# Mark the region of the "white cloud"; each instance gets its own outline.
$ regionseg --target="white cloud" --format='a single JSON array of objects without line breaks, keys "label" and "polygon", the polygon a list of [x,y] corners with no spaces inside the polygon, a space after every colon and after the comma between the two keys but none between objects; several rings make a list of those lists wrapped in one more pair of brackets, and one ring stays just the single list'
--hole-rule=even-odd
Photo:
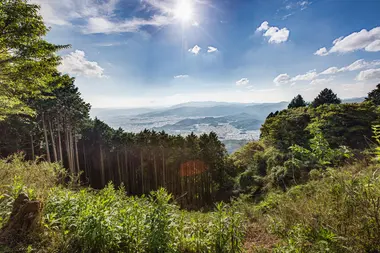
[{"label": "white cloud", "polygon": [[372,43],[365,47],[365,50],[371,52],[379,52],[380,50],[380,40],[376,40],[372,42]]},{"label": "white cloud", "polygon": [[290,80],[292,81],[309,81],[315,79],[318,75],[316,71],[314,70],[312,70],[308,72],[307,73],[302,75],[298,75],[295,77]]},{"label": "white cloud", "polygon": [[290,32],[287,28],[284,28],[280,29],[276,27],[270,27],[263,36],[268,37],[270,37],[269,42],[270,43],[276,43],[276,44],[280,43],[285,42],[288,40]]},{"label": "white cloud", "polygon": [[258,32],[265,31],[269,29],[269,23],[268,21],[264,21],[256,30]]},{"label": "white cloud", "polygon": [[322,47],[324,48],[321,48],[314,53],[314,55],[323,56],[325,56],[329,54],[326,48],[327,47]]},{"label": "white cloud", "polygon": [[310,83],[310,85],[319,85],[331,83],[334,79],[334,77],[330,77],[328,78],[323,78],[312,80]]},{"label": "white cloud", "polygon": [[286,28],[279,29],[278,27],[271,27],[267,21],[265,21],[255,30],[258,32],[267,31],[262,35],[265,37],[269,37],[268,43],[274,43],[278,44],[279,43],[285,42],[287,41],[289,37],[290,31]]},{"label": "white cloud", "polygon": [[62,61],[60,66],[58,68],[59,71],[64,73],[68,73],[73,75],[89,77],[97,78],[101,78],[105,77],[104,74],[104,70],[103,68],[99,66],[97,62],[92,62],[87,60],[83,51],[77,50],[76,51],[62,57]]},{"label": "white cloud", "polygon": [[376,64],[376,62],[371,63],[364,61],[366,60],[361,59],[359,60],[358,60],[348,66],[344,67],[339,70],[340,72],[351,71],[359,70],[370,66],[373,64]]},{"label": "white cloud", "polygon": [[193,46],[195,47],[189,49],[188,51],[196,55],[200,52],[201,49],[202,48],[197,45]]},{"label": "white cloud", "polygon": [[116,41],[114,42],[110,42],[98,43],[94,44],[95,46],[100,47],[108,47],[119,46],[126,45],[129,43],[126,41],[122,41],[118,42]]},{"label": "white cloud", "polygon": [[243,78],[239,80],[236,82],[237,87],[238,86],[244,86],[248,84],[249,84],[249,79],[245,78]]},{"label": "white cloud", "polygon": [[90,17],[111,16],[113,13],[119,0],[106,0],[102,1],[96,0],[31,0],[31,2],[37,4],[41,6],[40,12],[43,17],[45,22],[51,25],[70,25],[74,20],[79,19],[85,19]]},{"label": "white cloud", "polygon": [[152,8],[156,10],[156,14],[147,18],[132,17],[128,19],[120,19],[117,15],[116,8],[120,1],[121,0],[30,0],[34,3],[39,4],[41,8],[40,12],[47,24],[52,25],[75,25],[79,23],[84,24],[80,26],[83,33],[106,33],[104,34],[131,32],[137,32],[146,26],[154,26],[159,27],[171,24],[174,20],[173,3],[169,4],[169,1],[164,0],[160,1],[152,0],[141,0],[145,7],[141,10]]},{"label": "white cloud", "polygon": [[376,27],[368,31],[365,29],[363,29],[359,32],[355,32],[345,37],[341,37],[334,40],[332,48],[328,51],[327,49],[320,52],[321,54],[316,53],[323,49],[319,49],[315,54],[320,55],[326,55],[330,53],[344,53],[353,52],[359,50],[364,50],[370,52],[380,52],[380,27]]},{"label": "white cloud", "polygon": [[273,81],[277,86],[284,84],[286,84],[290,82],[291,80],[291,79],[289,75],[285,73],[286,74],[281,74],[276,77]]},{"label": "white cloud", "polygon": [[178,75],[173,77],[175,78],[173,79],[184,79],[189,77],[189,75]]},{"label": "white cloud", "polygon": [[131,32],[135,32],[139,31],[141,27],[146,26],[156,26],[158,27],[167,25],[171,23],[171,21],[167,16],[156,15],[148,19],[134,18],[122,21],[114,22],[108,19],[103,17],[99,17],[89,18],[86,26],[84,27],[83,32],[88,34],[99,33],[109,34],[112,33]]},{"label": "white cloud", "polygon": [[211,53],[216,52],[219,50],[217,48],[210,46],[208,47],[208,51],[206,52]]},{"label": "white cloud", "polygon": [[301,7],[301,10],[305,9],[312,3],[308,1],[300,1],[296,3]]},{"label": "white cloud", "polygon": [[321,75],[329,75],[338,73],[340,70],[339,68],[335,67],[331,67],[329,68],[324,71],[319,74]]},{"label": "white cloud", "polygon": [[335,74],[341,72],[346,72],[359,70],[367,68],[372,68],[378,66],[380,66],[380,60],[376,60],[369,62],[365,61],[364,59],[360,59],[349,65],[341,68],[333,67],[331,67],[320,73],[320,75],[328,75]]},{"label": "white cloud", "polygon": [[376,69],[370,69],[362,71],[357,75],[356,80],[359,81],[376,80],[380,80],[380,68]]},{"label": "white cloud", "polygon": [[307,8],[311,3],[312,2],[306,1],[297,1],[299,2],[295,2],[291,3],[293,2],[288,3],[285,7],[286,10],[296,9],[300,9],[303,10]]}]

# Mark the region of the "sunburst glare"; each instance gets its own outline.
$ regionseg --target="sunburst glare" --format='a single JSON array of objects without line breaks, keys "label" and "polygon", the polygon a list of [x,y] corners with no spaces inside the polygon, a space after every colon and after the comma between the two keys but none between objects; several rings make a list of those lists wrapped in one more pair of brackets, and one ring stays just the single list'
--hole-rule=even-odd
[{"label": "sunburst glare", "polygon": [[183,22],[189,22],[193,20],[194,14],[193,5],[191,0],[178,0],[174,10],[174,14],[175,18],[180,20]]}]

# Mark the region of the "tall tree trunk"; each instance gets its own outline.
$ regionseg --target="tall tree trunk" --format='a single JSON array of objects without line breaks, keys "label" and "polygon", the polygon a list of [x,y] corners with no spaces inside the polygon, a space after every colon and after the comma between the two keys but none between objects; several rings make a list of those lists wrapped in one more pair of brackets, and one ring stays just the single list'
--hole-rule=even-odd
[{"label": "tall tree trunk", "polygon": [[123,182],[122,177],[122,175],[120,165],[119,151],[117,151],[116,156],[117,154],[117,159],[118,175],[118,180],[120,186],[122,182]]},{"label": "tall tree trunk", "polygon": [[100,147],[100,155],[101,171],[101,182],[103,188],[105,185],[105,174],[104,167],[103,152],[101,144]]},{"label": "tall tree trunk", "polygon": [[125,174],[124,181],[126,185],[126,189],[129,194],[131,191],[131,183],[129,182],[130,174],[129,176],[128,161],[128,153],[126,148],[124,148],[125,164]]},{"label": "tall tree trunk", "polygon": [[166,187],[166,180],[165,165],[165,150],[163,147],[162,152],[162,161],[163,177],[163,187],[167,188]]},{"label": "tall tree trunk", "polygon": [[70,166],[72,169],[72,171],[75,175],[76,171],[77,173],[75,165],[74,151],[74,147],[73,140],[72,131],[71,127],[69,127],[68,134],[68,140],[69,146],[68,144],[69,150],[68,149],[69,155],[69,160]]},{"label": "tall tree trunk", "polygon": [[57,151],[55,141],[54,133],[53,133],[51,121],[49,119],[48,123],[49,121],[49,127],[52,143],[53,150],[54,160],[56,163],[58,160],[57,155]]},{"label": "tall tree trunk", "polygon": [[45,143],[47,158],[48,162],[51,162],[51,160],[49,146],[47,134],[47,131],[45,121],[44,113],[42,113],[42,119],[43,129],[44,133]]},{"label": "tall tree trunk", "polygon": [[143,160],[143,152],[141,148],[140,153],[140,161],[141,171],[141,175],[142,189],[141,187],[142,191],[142,195],[143,194],[145,193],[144,184],[144,175]]},{"label": "tall tree trunk", "polygon": [[153,157],[154,161],[154,166],[155,182],[155,188],[157,191],[158,187],[158,182],[157,167],[156,161],[156,157],[155,153]]},{"label": "tall tree trunk", "polygon": [[85,148],[85,143],[82,139],[83,149],[82,151],[83,155],[83,160],[84,164],[85,176],[88,181],[89,184],[91,184],[91,181],[90,174],[87,167],[86,153]]},{"label": "tall tree trunk", "polygon": [[78,139],[76,134],[74,138],[75,144],[75,150],[76,156],[77,170],[79,174],[81,172],[79,160],[79,156],[78,145]]},{"label": "tall tree trunk", "polygon": [[31,140],[31,146],[32,160],[36,159],[35,158],[35,154],[34,145],[33,135],[31,134],[30,134]]},{"label": "tall tree trunk", "polygon": [[66,152],[68,164],[69,169],[71,174],[74,174],[74,169],[73,169],[71,160],[72,160],[71,156],[70,145],[70,139],[68,127],[66,127],[65,132],[65,140]]},{"label": "tall tree trunk", "polygon": [[61,127],[59,121],[58,122],[58,140],[59,144],[58,142],[59,148],[59,159],[61,163],[62,165],[63,163],[63,157],[62,146],[61,131]]}]

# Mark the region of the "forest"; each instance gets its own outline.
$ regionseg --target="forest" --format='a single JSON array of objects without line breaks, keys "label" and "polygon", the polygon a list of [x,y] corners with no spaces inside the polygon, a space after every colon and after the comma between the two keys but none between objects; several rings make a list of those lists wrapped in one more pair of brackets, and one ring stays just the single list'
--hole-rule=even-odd
[{"label": "forest", "polygon": [[380,175],[378,162],[380,154],[380,84],[360,103],[343,103],[331,89],[324,88],[312,102],[306,102],[300,94],[293,98],[287,109],[270,113],[261,127],[260,140],[250,142],[230,156],[215,133],[183,136],[147,130],[134,134],[125,129],[113,129],[101,120],[88,116],[92,106],[83,100],[73,78],[56,70],[61,60],[57,53],[71,45],[54,45],[43,39],[49,31],[39,13],[39,6],[23,0],[2,0],[0,8],[0,158],[0,252],[238,252],[380,252]]}]

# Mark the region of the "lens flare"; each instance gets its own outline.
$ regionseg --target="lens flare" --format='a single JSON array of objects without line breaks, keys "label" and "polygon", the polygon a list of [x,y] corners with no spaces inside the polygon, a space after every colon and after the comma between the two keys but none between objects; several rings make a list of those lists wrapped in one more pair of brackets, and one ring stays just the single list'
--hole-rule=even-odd
[{"label": "lens flare", "polygon": [[184,22],[188,22],[192,20],[193,18],[193,7],[191,1],[192,0],[178,0],[177,4],[174,10],[174,14],[175,18],[180,20]]}]

